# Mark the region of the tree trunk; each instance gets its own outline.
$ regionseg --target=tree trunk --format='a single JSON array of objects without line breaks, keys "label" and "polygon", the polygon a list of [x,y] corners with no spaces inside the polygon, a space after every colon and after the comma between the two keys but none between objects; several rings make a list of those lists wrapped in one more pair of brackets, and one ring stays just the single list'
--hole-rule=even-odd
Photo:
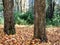
[{"label": "tree trunk", "polygon": [[14,3],[13,5],[13,0],[3,0],[4,13],[4,32],[9,35],[11,34],[15,34],[15,25],[14,20],[13,9]]},{"label": "tree trunk", "polygon": [[19,9],[22,14],[22,0],[20,0],[19,5]]},{"label": "tree trunk", "polygon": [[47,18],[49,18],[52,22],[52,20],[54,13],[55,2],[52,0],[47,0],[48,4],[47,13],[46,11]]},{"label": "tree trunk", "polygon": [[22,11],[23,13],[27,11],[24,9],[26,9],[25,5],[26,7],[26,0],[22,0]]},{"label": "tree trunk", "polygon": [[45,11],[45,0],[35,0],[34,5],[34,16],[35,14],[34,19],[35,19],[34,22],[35,20],[34,25],[34,36],[35,38],[39,38],[42,42],[45,41],[47,41],[46,33],[45,26],[46,21],[45,18],[46,20],[45,16],[46,18]]}]

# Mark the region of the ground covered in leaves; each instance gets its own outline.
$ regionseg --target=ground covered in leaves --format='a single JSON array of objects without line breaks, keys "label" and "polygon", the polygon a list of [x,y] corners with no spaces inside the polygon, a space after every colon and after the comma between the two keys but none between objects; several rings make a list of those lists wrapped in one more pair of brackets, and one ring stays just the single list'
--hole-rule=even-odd
[{"label": "ground covered in leaves", "polygon": [[16,34],[15,35],[11,35],[7,36],[9,35],[4,34],[3,29],[3,25],[0,25],[0,45],[60,45],[60,27],[52,27],[46,28],[48,41],[47,43],[41,43],[38,39],[32,40],[34,31],[33,27],[34,28],[33,26],[28,26],[20,25],[16,25]]}]

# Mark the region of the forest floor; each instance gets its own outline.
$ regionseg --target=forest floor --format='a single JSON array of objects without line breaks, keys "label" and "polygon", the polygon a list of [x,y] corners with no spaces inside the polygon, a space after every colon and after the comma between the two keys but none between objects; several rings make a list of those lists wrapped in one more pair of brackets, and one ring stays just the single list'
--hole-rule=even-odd
[{"label": "forest floor", "polygon": [[[34,29],[33,28],[34,28],[34,26],[24,26],[24,25],[16,25],[16,34],[15,35],[9,35],[9,36],[5,34],[4,34],[4,32],[3,32],[3,25],[0,25],[0,45],[60,45],[60,27],[48,27],[48,28],[46,28],[46,31],[47,31],[47,38],[48,38],[48,42],[47,43],[41,43],[38,39],[32,40],[33,37]],[[32,41],[31,41],[32,40]],[[30,44],[31,43],[31,44]]]}]

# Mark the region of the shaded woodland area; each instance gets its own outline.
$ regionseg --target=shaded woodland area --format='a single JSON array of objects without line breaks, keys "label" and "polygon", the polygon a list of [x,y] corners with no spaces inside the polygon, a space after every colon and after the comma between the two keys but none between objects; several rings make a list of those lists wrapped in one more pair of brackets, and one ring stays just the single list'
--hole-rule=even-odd
[{"label": "shaded woodland area", "polygon": [[59,4],[60,0],[0,0],[0,45],[60,45],[60,2]]}]

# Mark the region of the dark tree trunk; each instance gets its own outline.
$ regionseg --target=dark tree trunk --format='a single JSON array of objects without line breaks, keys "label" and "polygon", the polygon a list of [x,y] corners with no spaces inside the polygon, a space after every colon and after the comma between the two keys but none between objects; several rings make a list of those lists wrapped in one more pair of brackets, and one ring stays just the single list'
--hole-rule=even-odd
[{"label": "dark tree trunk", "polygon": [[14,3],[13,5],[13,0],[3,0],[4,13],[4,32],[9,35],[11,34],[15,34],[15,25],[14,20],[13,9]]},{"label": "dark tree trunk", "polygon": [[45,26],[46,21],[45,18],[46,20],[45,16],[46,18],[45,11],[45,0],[35,0],[34,4],[35,2],[34,7],[34,16],[35,14],[34,19],[35,19],[34,22],[35,20],[34,25],[34,36],[35,38],[39,38],[42,42],[45,41],[47,41],[46,33]]},{"label": "dark tree trunk", "polygon": [[48,6],[46,14],[48,19],[49,18],[52,22],[52,20],[54,13],[55,2],[52,0],[48,0],[50,1],[46,1],[48,2]]}]

